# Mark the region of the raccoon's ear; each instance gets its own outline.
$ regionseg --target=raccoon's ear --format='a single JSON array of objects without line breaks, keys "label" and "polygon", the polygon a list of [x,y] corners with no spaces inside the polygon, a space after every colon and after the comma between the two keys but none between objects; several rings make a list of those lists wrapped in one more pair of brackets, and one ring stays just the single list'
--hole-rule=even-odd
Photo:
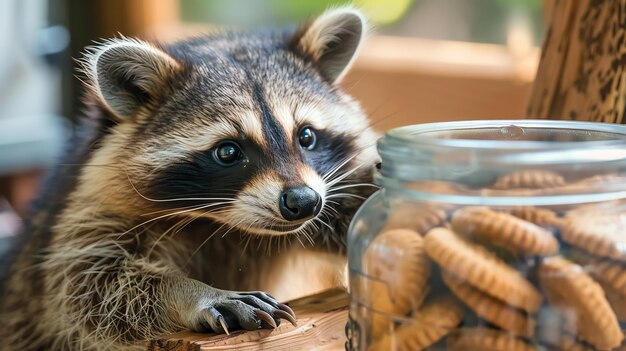
[{"label": "raccoon's ear", "polygon": [[88,50],[82,62],[82,70],[87,76],[87,84],[116,117],[122,120],[131,119],[141,112],[149,110],[164,94],[168,83],[180,69],[180,65],[170,56],[162,50],[148,43],[134,39],[122,38],[107,41]]},{"label": "raccoon's ear", "polygon": [[312,61],[324,79],[330,83],[338,82],[348,70],[361,46],[367,30],[367,23],[364,15],[359,11],[350,7],[330,9],[298,30],[292,40],[292,47],[300,54]]}]

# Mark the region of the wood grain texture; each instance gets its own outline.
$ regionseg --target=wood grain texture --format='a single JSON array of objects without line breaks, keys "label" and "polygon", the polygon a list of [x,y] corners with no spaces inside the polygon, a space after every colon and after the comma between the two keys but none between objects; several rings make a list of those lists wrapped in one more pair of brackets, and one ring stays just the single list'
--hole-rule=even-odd
[{"label": "wood grain texture", "polygon": [[276,350],[344,350],[345,336],[345,328],[348,312],[348,296],[344,290],[335,289],[292,301],[288,304],[296,312],[298,325],[296,328],[284,320],[278,328],[273,330],[241,331],[235,331],[228,335],[203,334],[199,333],[185,332],[164,336],[150,341],[147,350],[152,351],[189,351],[212,350]]},{"label": "wood grain texture", "polygon": [[613,123],[624,123],[626,91],[626,46],[624,42],[626,33],[626,0],[546,0],[546,17],[547,23],[546,36],[537,73],[527,111],[527,117],[534,118],[597,121]]}]

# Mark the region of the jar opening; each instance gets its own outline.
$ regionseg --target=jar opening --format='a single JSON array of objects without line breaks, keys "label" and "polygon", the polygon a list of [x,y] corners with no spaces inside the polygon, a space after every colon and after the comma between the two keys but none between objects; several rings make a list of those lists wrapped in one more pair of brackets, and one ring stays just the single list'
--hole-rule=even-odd
[{"label": "jar opening", "polygon": [[394,142],[418,145],[427,144],[454,147],[477,148],[504,148],[508,149],[529,148],[558,148],[585,147],[596,145],[622,143],[626,141],[626,127],[621,125],[587,122],[528,120],[501,120],[497,121],[469,121],[434,123],[396,128],[389,131],[385,136],[388,142]]},{"label": "jar opening", "polygon": [[[568,190],[567,195],[548,191],[538,194],[520,196],[508,194],[491,193],[486,197],[510,201],[520,198],[542,198],[542,202],[578,202],[582,193],[596,195],[602,193],[612,199],[623,198],[626,191],[626,140],[626,126],[602,123],[584,122],[529,120],[501,120],[497,121],[471,121],[436,123],[402,127],[391,130],[378,142],[378,149],[382,159],[382,166],[376,177],[377,183],[390,189],[409,190],[417,182],[449,182],[468,189],[488,188],[500,177],[509,173],[520,172],[548,171],[561,175],[567,183],[576,182],[585,178],[616,174],[625,176],[612,179],[610,184],[601,182],[600,188],[584,187]],[[471,194],[477,198],[464,200],[474,203],[484,203],[486,195]],[[447,195],[426,187],[418,191],[423,194]]]}]

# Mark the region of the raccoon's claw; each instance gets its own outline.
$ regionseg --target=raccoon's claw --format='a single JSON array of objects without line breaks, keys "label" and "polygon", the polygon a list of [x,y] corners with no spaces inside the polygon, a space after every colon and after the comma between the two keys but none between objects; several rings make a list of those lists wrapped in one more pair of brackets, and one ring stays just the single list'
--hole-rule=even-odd
[{"label": "raccoon's claw", "polygon": [[263,322],[265,322],[271,326],[272,328],[276,328],[277,327],[277,323],[275,321],[272,316],[271,316],[267,313],[261,310],[256,310],[255,313],[256,313],[256,317]]},{"label": "raccoon's claw", "polygon": [[218,320],[220,324],[223,329],[224,332],[228,335],[230,334],[226,323],[224,317],[220,315],[218,318]]},{"label": "raccoon's claw", "polygon": [[297,326],[297,323],[295,317],[284,311],[280,310],[279,310],[275,312],[275,315],[280,318],[287,319],[292,325]]},{"label": "raccoon's claw", "polygon": [[261,328],[275,328],[280,325],[281,319],[286,319],[295,326],[296,322],[295,314],[292,309],[285,305],[277,302],[274,298],[267,294],[262,292],[224,292],[225,294],[219,298],[213,303],[211,307],[205,308],[201,317],[202,321],[200,323],[203,329],[212,331],[218,333],[224,333],[229,334],[230,330],[238,329],[253,330]]},{"label": "raccoon's claw", "polygon": [[[296,317],[295,313],[288,305],[281,303],[277,303],[275,299],[270,295],[264,292],[260,291],[256,291],[254,292],[244,292],[239,294],[244,295],[250,295],[260,299],[267,303],[271,304],[275,308],[279,309],[280,311],[276,311],[275,316],[283,319],[287,319],[289,322],[295,326],[297,326]],[[278,313],[283,311],[285,312]]]},{"label": "raccoon's claw", "polygon": [[228,326],[223,315],[214,307],[210,307],[203,310],[200,323],[201,327],[199,331],[212,331],[216,333],[223,333],[230,334],[229,331]]},{"label": "raccoon's claw", "polygon": [[[278,303],[278,308],[286,312],[287,313],[295,320],[296,316],[294,312],[288,305],[280,303],[279,305]],[[296,325],[295,321],[291,323],[294,324],[295,327]]]}]

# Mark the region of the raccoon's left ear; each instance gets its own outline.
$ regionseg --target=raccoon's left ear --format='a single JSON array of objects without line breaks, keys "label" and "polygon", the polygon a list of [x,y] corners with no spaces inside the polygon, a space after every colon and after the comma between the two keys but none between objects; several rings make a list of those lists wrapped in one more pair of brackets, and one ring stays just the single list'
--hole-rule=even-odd
[{"label": "raccoon's left ear", "polygon": [[291,46],[299,54],[312,61],[324,80],[332,84],[338,82],[344,75],[352,63],[362,43],[367,30],[367,23],[364,15],[359,11],[350,7],[330,9],[298,30],[292,39]]},{"label": "raccoon's left ear", "polygon": [[180,70],[180,65],[174,59],[161,49],[149,43],[134,39],[121,38],[109,40],[97,46],[90,48],[82,61],[82,71],[86,74],[88,87],[96,94],[101,101],[120,121],[131,120],[143,111],[147,111],[155,105],[157,101],[165,95],[168,84]]}]

